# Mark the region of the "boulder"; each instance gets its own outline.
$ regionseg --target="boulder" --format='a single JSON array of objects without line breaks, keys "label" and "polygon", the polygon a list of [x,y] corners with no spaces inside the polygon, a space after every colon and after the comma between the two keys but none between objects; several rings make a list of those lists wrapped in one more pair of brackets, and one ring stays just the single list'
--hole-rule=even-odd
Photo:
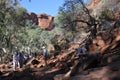
[{"label": "boulder", "polygon": [[33,64],[33,65],[41,63],[37,60],[35,59],[30,62]]},{"label": "boulder", "polygon": [[39,64],[41,62],[34,58],[30,60],[26,65],[30,65],[33,64],[31,65]]}]

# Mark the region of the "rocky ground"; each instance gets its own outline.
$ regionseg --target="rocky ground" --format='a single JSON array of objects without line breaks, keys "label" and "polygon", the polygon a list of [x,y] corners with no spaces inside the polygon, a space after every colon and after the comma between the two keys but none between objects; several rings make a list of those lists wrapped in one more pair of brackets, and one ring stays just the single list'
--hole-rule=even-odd
[{"label": "rocky ground", "polygon": [[[47,61],[48,65],[48,66],[45,67],[44,65],[44,61],[42,56],[37,57],[32,59],[22,68],[15,71],[13,71],[11,67],[12,63],[5,64],[1,64],[0,67],[0,80],[120,80],[120,75],[119,77],[120,71],[120,28],[117,28],[116,30],[115,28],[111,34],[103,33],[92,40],[93,42],[92,44],[88,45],[89,49],[88,55],[86,59],[83,61],[79,60],[76,54],[76,49],[78,46],[78,44],[73,44],[69,49],[61,51],[56,57],[51,56]],[[103,36],[108,36],[106,37]],[[97,47],[96,45],[97,43]]]}]

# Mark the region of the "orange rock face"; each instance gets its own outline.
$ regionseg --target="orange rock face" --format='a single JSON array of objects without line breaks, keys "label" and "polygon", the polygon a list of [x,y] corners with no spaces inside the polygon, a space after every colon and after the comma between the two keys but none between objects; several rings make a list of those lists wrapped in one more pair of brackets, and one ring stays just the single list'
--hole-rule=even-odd
[{"label": "orange rock face", "polygon": [[54,16],[53,18],[52,16],[45,14],[39,14],[37,15],[38,21],[38,25],[43,29],[51,30],[52,29],[55,27],[53,23]]},{"label": "orange rock face", "polygon": [[55,26],[53,23],[54,17],[43,13],[44,14],[37,14],[30,12],[31,13],[27,13],[28,17],[28,19],[32,20],[32,22],[39,26],[41,28],[47,30],[52,30]]},{"label": "orange rock face", "polygon": [[88,4],[87,8],[90,9],[94,9],[92,8],[97,6],[96,5],[102,0],[93,0]]}]

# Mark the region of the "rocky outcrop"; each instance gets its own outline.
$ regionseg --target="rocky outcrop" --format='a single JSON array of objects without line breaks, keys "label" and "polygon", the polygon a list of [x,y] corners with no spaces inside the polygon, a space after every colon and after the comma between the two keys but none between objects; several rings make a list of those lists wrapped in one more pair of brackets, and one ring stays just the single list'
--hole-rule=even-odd
[{"label": "rocky outcrop", "polygon": [[[76,49],[72,48],[69,48],[72,50],[66,50],[62,51],[55,57],[52,56],[47,60],[48,66],[45,67],[44,62],[43,56],[37,56],[37,57],[32,59],[25,65],[24,65],[22,69],[17,69],[17,71],[13,71],[12,68],[12,66],[10,69],[6,68],[6,64],[1,65],[2,70],[0,73],[0,80],[120,80],[119,74],[120,74],[120,36],[120,28],[116,28],[110,34],[106,32],[101,33],[101,35],[99,35],[94,39],[93,40],[93,46],[89,47],[95,50],[95,45],[97,49],[98,46],[100,50],[100,53],[104,48],[104,54],[106,54],[102,56],[96,53],[95,54],[91,54],[89,53],[86,58],[82,61],[78,58],[76,52],[77,54]],[[110,39],[114,36],[113,40]],[[92,51],[94,50],[89,49]],[[107,58],[107,63],[106,61]],[[106,47],[107,46],[109,47]]]},{"label": "rocky outcrop", "polygon": [[120,6],[120,0],[92,0],[90,4],[88,4],[87,8],[91,10],[93,15],[95,16],[100,15],[100,14],[103,10],[108,9],[114,11],[115,11],[119,10]]},{"label": "rocky outcrop", "polygon": [[47,30],[52,30],[55,26],[53,23],[54,17],[50,15],[48,15],[44,13],[40,14],[36,14],[32,12],[28,13],[27,14],[27,18],[37,25],[41,28]]},{"label": "rocky outcrop", "polygon": [[101,0],[93,0],[88,4],[87,8],[92,9],[94,9],[92,8],[97,6],[97,5]]},{"label": "rocky outcrop", "polygon": [[38,21],[38,26],[39,26],[43,29],[51,30],[52,29],[55,27],[53,23],[53,21],[54,17],[43,13],[44,14],[39,14],[37,15]]},{"label": "rocky outcrop", "polygon": [[97,37],[93,39],[92,44],[93,45],[89,45],[89,49],[90,53],[95,53],[100,52],[104,54],[106,51],[106,50],[110,50],[115,48],[120,45],[118,44],[120,41],[120,30],[119,32],[120,28],[117,28],[115,29],[110,33],[111,32],[103,32],[99,34],[98,35]]}]

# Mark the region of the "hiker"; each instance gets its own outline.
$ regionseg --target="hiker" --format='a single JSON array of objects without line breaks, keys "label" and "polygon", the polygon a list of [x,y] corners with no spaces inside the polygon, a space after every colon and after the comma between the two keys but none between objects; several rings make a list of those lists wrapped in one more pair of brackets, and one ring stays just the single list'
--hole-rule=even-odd
[{"label": "hiker", "polygon": [[47,64],[48,52],[45,46],[41,47],[43,48],[43,57],[44,55],[45,66],[47,66]]},{"label": "hiker", "polygon": [[25,59],[22,53],[20,51],[17,56],[18,58],[18,68],[22,68],[23,65],[25,61]]},{"label": "hiker", "polygon": [[86,50],[87,50],[83,45],[79,45],[78,50],[77,48],[78,57],[82,59],[82,61],[85,56],[86,58]]},{"label": "hiker", "polygon": [[17,70],[16,69],[18,65],[18,52],[16,50],[13,55],[13,70]]},{"label": "hiker", "polygon": [[27,63],[29,59],[29,56],[26,52],[23,57],[24,57],[24,64],[26,64]]},{"label": "hiker", "polygon": [[19,68],[22,68],[23,64],[25,60],[21,52],[17,52],[19,51],[17,50],[16,49],[13,55],[13,70],[16,70],[17,66]]}]

